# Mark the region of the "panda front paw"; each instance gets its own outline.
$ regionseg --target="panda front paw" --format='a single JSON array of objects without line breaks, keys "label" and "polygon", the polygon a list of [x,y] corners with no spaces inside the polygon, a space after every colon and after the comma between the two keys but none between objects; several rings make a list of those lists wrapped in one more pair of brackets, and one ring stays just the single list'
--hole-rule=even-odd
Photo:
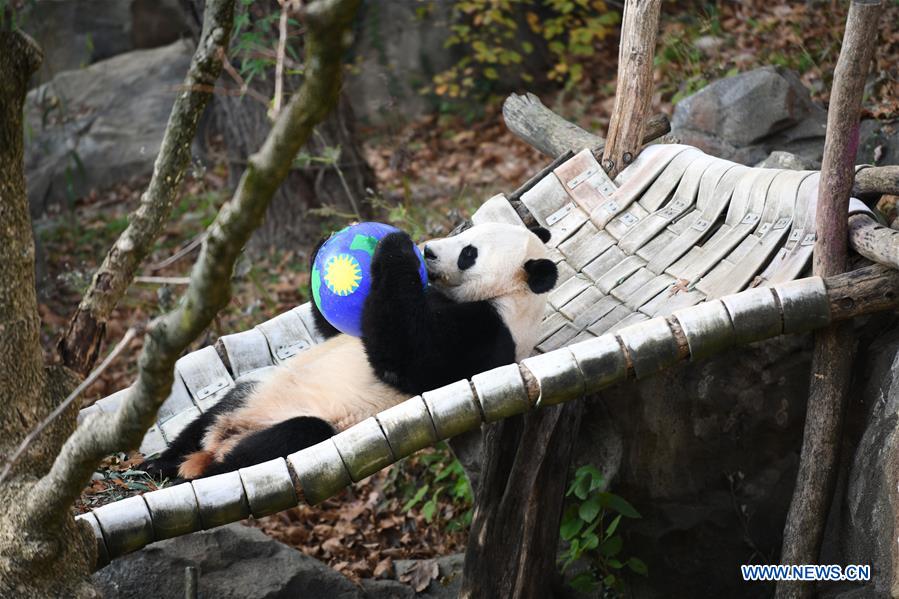
[{"label": "panda front paw", "polygon": [[375,284],[384,279],[391,279],[395,277],[405,277],[414,276],[417,281],[420,262],[415,250],[414,245],[409,235],[403,232],[394,232],[381,239],[376,248],[372,261],[372,274]]}]

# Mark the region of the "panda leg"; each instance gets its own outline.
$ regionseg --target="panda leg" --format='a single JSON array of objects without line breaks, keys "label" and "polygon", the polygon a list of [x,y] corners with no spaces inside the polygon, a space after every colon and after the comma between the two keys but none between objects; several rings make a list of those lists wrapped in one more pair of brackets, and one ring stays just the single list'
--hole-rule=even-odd
[{"label": "panda leg", "polygon": [[203,438],[219,416],[233,411],[243,406],[247,398],[255,387],[255,382],[240,382],[233,388],[215,405],[186,426],[161,454],[157,458],[145,461],[137,467],[155,478],[166,478],[175,479],[179,477],[178,470],[183,460],[189,455],[201,450]]},{"label": "panda leg", "polygon": [[288,455],[314,445],[331,437],[337,432],[327,421],[312,417],[295,417],[249,435],[241,441],[219,461],[212,462],[203,470],[203,476],[209,476],[243,468]]}]

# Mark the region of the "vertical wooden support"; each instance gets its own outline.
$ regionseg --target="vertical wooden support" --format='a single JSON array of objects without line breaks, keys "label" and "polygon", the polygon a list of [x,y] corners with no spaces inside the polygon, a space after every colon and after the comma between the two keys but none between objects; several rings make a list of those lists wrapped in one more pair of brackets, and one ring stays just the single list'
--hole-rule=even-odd
[{"label": "vertical wooden support", "polygon": [[[491,598],[495,597],[540,598],[549,596],[558,576],[556,561],[560,523],[569,464],[583,409],[583,400],[579,399],[563,405],[552,406],[487,425],[485,429],[483,475],[478,491],[465,559],[461,597]],[[652,94],[652,65],[661,0],[626,0],[620,50],[617,95],[605,149],[603,165],[612,177],[633,160],[642,142]],[[508,121],[515,103],[507,103],[504,112]],[[530,108],[534,107],[533,99],[529,98]]]},{"label": "vertical wooden support", "polygon": [[[836,468],[854,349],[850,323],[839,323],[816,333],[812,365],[810,391],[798,476],[785,528],[781,564],[816,564],[836,481]],[[835,71],[829,109],[816,218],[817,242],[814,252],[813,271],[818,276],[832,276],[845,271],[847,258],[847,211],[855,171],[854,164],[858,143],[861,100],[876,41],[877,24],[882,8],[881,0],[853,0],[848,15],[841,51]],[[779,582],[776,594],[777,598],[810,597],[814,591],[814,583]]]},{"label": "vertical wooden support", "polygon": [[615,101],[603,156],[602,165],[611,177],[615,176],[635,159],[642,142],[645,125],[650,111],[653,86],[653,60],[657,34],[661,0],[626,0],[624,8],[619,53],[618,74]]}]

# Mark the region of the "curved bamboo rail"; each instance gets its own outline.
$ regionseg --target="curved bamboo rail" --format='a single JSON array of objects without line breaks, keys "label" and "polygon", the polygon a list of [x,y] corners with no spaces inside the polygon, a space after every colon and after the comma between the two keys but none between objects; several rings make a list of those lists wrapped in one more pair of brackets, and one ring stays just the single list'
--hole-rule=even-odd
[{"label": "curved bamboo rail", "polygon": [[709,356],[726,348],[792,333],[802,333],[863,314],[899,306],[899,273],[875,266],[826,279],[814,277],[749,290],[676,311],[671,316],[643,321],[608,334],[504,366],[410,399],[360,423],[323,442],[293,454],[255,466],[131,497],[102,507],[77,517],[92,528],[98,543],[98,568],[115,558],[157,541],[238,521],[249,516],[263,517],[305,502],[315,505],[346,487],[423,448],[491,422],[537,408],[572,400],[627,379],[642,379],[684,361]]}]

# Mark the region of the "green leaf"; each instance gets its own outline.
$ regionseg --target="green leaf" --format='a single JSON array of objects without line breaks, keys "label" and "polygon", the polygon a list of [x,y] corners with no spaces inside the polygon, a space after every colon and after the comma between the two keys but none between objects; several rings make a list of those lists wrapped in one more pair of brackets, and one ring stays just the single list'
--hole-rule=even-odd
[{"label": "green leaf", "polygon": [[426,484],[418,489],[414,496],[403,506],[402,511],[407,512],[419,502],[425,495],[429,489],[429,485]]},{"label": "green leaf", "polygon": [[648,576],[648,568],[646,564],[640,559],[635,557],[631,557],[627,562],[628,567],[637,574],[644,576]]},{"label": "green leaf", "polygon": [[623,498],[612,493],[606,492],[597,494],[603,506],[611,509],[629,518],[641,518],[641,516],[633,506]]},{"label": "green leaf", "polygon": [[595,520],[601,509],[600,501],[598,497],[592,497],[580,505],[578,513],[581,520],[590,523]]},{"label": "green leaf", "polygon": [[560,535],[564,540],[569,541],[574,538],[584,525],[583,521],[578,518],[572,518],[562,522],[560,529]]},{"label": "green leaf", "polygon": [[612,557],[618,554],[621,550],[623,543],[622,538],[616,535],[602,542],[602,544],[598,547],[601,554],[607,557]]},{"label": "green leaf", "polygon": [[605,537],[603,538],[608,538],[613,535],[617,528],[621,520],[622,516],[620,513],[612,521],[607,528],[605,532]]},{"label": "green leaf", "polygon": [[586,500],[589,492],[591,481],[590,477],[581,477],[577,479],[574,490],[574,493],[577,498],[583,501]]},{"label": "green leaf", "polygon": [[594,534],[592,533],[583,537],[583,542],[580,548],[584,551],[595,549],[599,546],[599,538]]},{"label": "green leaf", "polygon": [[572,578],[569,583],[572,588],[582,593],[593,593],[596,589],[598,583],[594,574],[590,571],[585,571]]},{"label": "green leaf", "polygon": [[422,514],[427,522],[430,523],[433,519],[436,513],[437,509],[437,504],[435,500],[436,499],[432,499],[426,502],[422,508]]}]

